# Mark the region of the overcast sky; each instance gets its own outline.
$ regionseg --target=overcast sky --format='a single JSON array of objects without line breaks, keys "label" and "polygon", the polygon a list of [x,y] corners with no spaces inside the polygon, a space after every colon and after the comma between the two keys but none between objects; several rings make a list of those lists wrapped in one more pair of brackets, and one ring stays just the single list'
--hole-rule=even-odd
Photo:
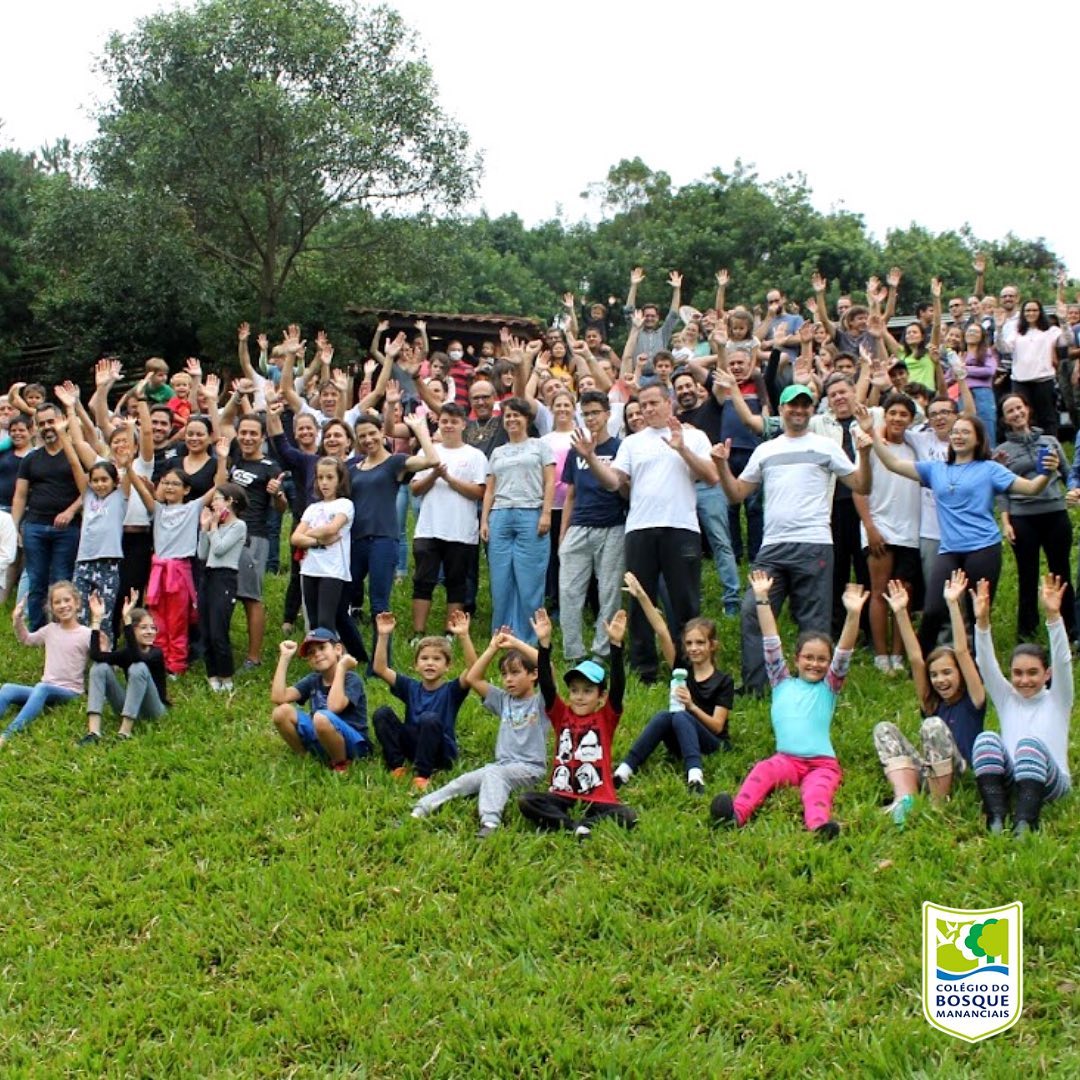
[{"label": "overcast sky", "polygon": [[[1065,3],[955,5],[912,0],[905,4],[827,3],[815,6],[786,0],[738,6],[688,0],[681,4],[614,3],[609,0],[547,0],[534,4],[461,0],[454,4],[401,0],[395,5],[421,36],[445,109],[466,128],[487,162],[478,204],[493,215],[516,210],[529,224],[561,213],[569,221],[596,212],[579,194],[621,158],[638,156],[680,184],[741,159],[767,180],[796,170],[805,173],[818,208],[841,207],[862,214],[876,236],[915,221],[937,232],[969,223],[978,237],[1043,237],[1070,269],[1080,276],[1080,216],[1075,209],[1080,155],[1072,118],[1077,108],[1079,7]],[[101,0],[92,6],[41,0],[4,13],[8,51],[0,71],[0,142],[28,151],[66,134],[78,143],[94,134],[87,107],[98,91],[92,64],[110,30],[130,30],[138,17],[175,5],[146,0]]]}]

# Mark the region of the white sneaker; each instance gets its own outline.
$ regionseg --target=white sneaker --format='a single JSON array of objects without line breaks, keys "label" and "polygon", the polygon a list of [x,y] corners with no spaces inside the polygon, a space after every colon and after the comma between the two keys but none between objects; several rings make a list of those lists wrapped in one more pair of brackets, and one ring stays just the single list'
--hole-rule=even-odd
[{"label": "white sneaker", "polygon": [[874,660],[874,666],[879,672],[886,673],[890,673],[893,669],[891,662],[890,657],[885,655],[875,655]]},{"label": "white sneaker", "polygon": [[234,692],[234,685],[231,678],[225,678],[220,680],[220,684],[219,688],[221,692],[230,693]]},{"label": "white sneaker", "polygon": [[221,678],[214,676],[208,678],[209,687],[213,691],[218,693],[221,689]]},{"label": "white sneaker", "polygon": [[903,672],[905,670],[904,657],[899,655],[891,655],[889,658],[891,666],[893,671]]}]

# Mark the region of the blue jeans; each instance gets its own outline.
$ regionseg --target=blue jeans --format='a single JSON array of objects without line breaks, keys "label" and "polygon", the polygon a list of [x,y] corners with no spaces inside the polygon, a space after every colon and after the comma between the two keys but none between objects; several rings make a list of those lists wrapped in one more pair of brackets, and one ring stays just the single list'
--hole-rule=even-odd
[{"label": "blue jeans", "polygon": [[996,447],[996,402],[994,393],[991,388],[972,388],[971,392],[975,403],[977,417],[984,423],[991,448]]},{"label": "blue jeans", "polygon": [[0,716],[3,716],[10,705],[22,705],[21,710],[3,733],[5,737],[10,737],[23,729],[39,715],[49,704],[66,701],[78,696],[75,692],[52,684],[41,682],[32,687],[18,684],[5,683],[0,688]]},{"label": "blue jeans", "polygon": [[[372,624],[377,614],[391,610],[390,601],[395,569],[397,540],[393,537],[354,537],[351,543],[351,567],[352,589],[358,590],[353,596],[362,595],[363,581],[367,579]],[[373,630],[371,653],[367,652],[360,634],[348,613],[349,596],[352,591],[349,587],[342,589],[342,600],[339,604],[338,632],[348,652],[359,660],[373,655],[375,635]]]},{"label": "blue jeans", "polygon": [[674,712],[666,711],[658,713],[648,722],[627,754],[625,760],[634,772],[638,770],[662,741],[673,756],[681,757],[686,770],[702,767],[702,755],[714,753],[724,741],[684,709]]},{"label": "blue jeans", "polygon": [[74,524],[64,527],[27,522],[23,526],[23,546],[26,569],[29,580],[29,598],[27,608],[27,621],[31,631],[40,628],[46,620],[45,606],[50,585],[61,580],[69,580],[73,578],[80,536],[80,525]]},{"label": "blue jeans", "polygon": [[88,680],[87,707],[88,714],[101,715],[106,700],[121,717],[136,719],[159,719],[166,711],[146,662],[137,662],[128,667],[126,687],[121,681],[111,665],[99,661],[91,667]]},{"label": "blue jeans", "polygon": [[536,638],[529,619],[543,605],[545,580],[550,547],[549,536],[538,536],[537,530],[540,514],[540,508],[505,508],[492,510],[489,516],[488,562],[492,602],[492,630],[508,625],[515,636],[528,643],[535,644]]},{"label": "blue jeans", "polygon": [[720,485],[707,485],[699,481],[695,484],[697,500],[697,511],[700,524],[709,542],[717,572],[723,588],[723,602],[725,613],[731,614],[739,611],[742,597],[738,568],[732,548],[729,518],[729,503]]},{"label": "blue jeans", "polygon": [[406,576],[408,568],[408,542],[407,531],[408,513],[410,504],[413,500],[408,483],[403,483],[398,489],[396,500],[397,517],[399,529],[395,571],[397,575]]}]

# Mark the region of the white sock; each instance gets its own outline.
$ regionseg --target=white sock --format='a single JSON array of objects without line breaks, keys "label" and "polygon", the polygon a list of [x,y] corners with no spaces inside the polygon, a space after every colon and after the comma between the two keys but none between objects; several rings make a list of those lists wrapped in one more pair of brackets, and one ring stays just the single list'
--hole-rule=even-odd
[{"label": "white sock", "polygon": [[904,670],[904,659],[901,655],[890,655],[890,660],[893,670]]},{"label": "white sock", "polygon": [[630,780],[633,774],[633,770],[626,762],[622,762],[614,771],[614,775],[620,779],[624,783]]},{"label": "white sock", "polygon": [[703,772],[701,768],[690,768],[687,773],[687,784],[703,784],[704,782]]},{"label": "white sock", "polygon": [[893,669],[888,655],[875,655],[874,660],[874,665],[877,670],[881,672],[889,672]]}]

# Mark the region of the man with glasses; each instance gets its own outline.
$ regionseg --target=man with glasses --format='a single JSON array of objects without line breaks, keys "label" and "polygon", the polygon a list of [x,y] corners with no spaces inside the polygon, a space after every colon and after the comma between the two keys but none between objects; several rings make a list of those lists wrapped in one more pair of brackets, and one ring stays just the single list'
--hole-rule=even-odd
[{"label": "man with glasses", "polygon": [[495,448],[507,442],[507,437],[499,415],[494,412],[495,392],[493,384],[483,379],[477,379],[468,389],[468,400],[474,418],[467,422],[463,435],[464,443],[481,450],[488,459]]},{"label": "man with glasses", "polygon": [[1015,285],[1010,284],[1003,287],[1000,293],[1000,308],[995,311],[995,347],[1000,361],[997,375],[994,380],[995,390],[1000,398],[1009,391],[1013,359],[1013,350],[1020,318],[1019,291]]},{"label": "man with glasses", "polygon": [[564,654],[568,663],[576,663],[586,657],[582,628],[582,614],[590,578],[596,575],[599,602],[591,652],[593,657],[606,658],[609,653],[609,644],[605,628],[621,605],[621,591],[625,567],[624,527],[626,515],[626,501],[620,492],[606,489],[599,481],[589,462],[587,454],[610,468],[620,446],[620,439],[608,434],[610,405],[604,393],[593,390],[582,393],[580,405],[585,430],[574,431],[561,478],[568,487],[563,511],[559,552],[559,598]]},{"label": "man with glasses", "polygon": [[[781,348],[789,360],[793,364],[798,354],[800,346],[798,331],[804,321],[800,315],[787,313],[785,309],[785,296],[782,290],[773,288],[767,291],[765,317],[754,332],[761,342],[763,356],[767,358],[769,353],[775,348]],[[790,372],[786,379],[790,383]]]},{"label": "man with glasses", "polygon": [[961,330],[965,330],[972,320],[967,304],[962,297],[957,296],[950,299],[947,306],[952,323],[952,325],[958,326]]}]

